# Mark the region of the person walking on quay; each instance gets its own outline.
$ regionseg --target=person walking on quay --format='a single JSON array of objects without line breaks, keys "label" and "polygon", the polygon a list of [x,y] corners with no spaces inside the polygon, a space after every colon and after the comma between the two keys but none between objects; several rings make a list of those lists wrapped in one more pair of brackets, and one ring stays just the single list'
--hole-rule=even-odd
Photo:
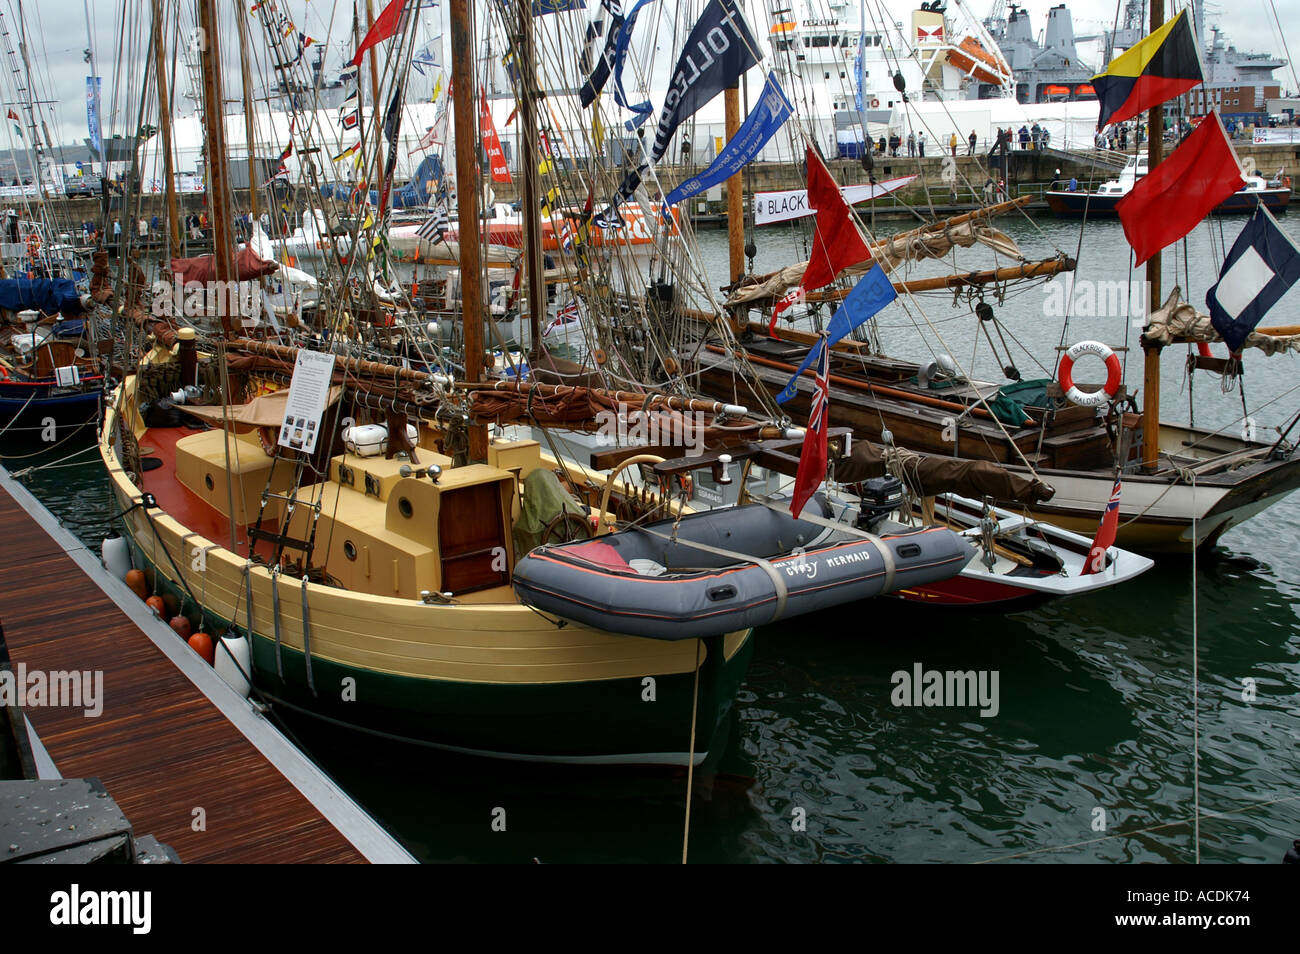
[{"label": "person walking on quay", "polygon": [[955,129],[950,135],[949,144],[951,156],[955,158],[957,154],[958,138]]},{"label": "person walking on quay", "polygon": [[917,140],[918,152],[919,157],[925,157],[925,142],[926,138],[924,130],[918,134]]},{"label": "person walking on quay", "polygon": [[968,139],[969,146],[968,155],[973,157],[975,154],[977,143],[977,135],[975,131],[971,130]]},{"label": "person walking on quay", "polygon": [[1018,132],[1020,145],[1022,151],[1029,150],[1030,132],[1028,128],[1022,124]]},{"label": "person walking on quay", "polygon": [[907,139],[907,153],[909,157],[916,157],[916,137],[914,131],[909,131]]},{"label": "person walking on quay", "polygon": [[137,227],[138,231],[138,235],[141,240],[146,240],[148,236],[149,230],[148,220],[142,216],[138,222]]},{"label": "person walking on quay", "polygon": [[120,219],[115,219],[113,225],[113,235],[114,241],[120,240],[121,232],[121,226]]}]

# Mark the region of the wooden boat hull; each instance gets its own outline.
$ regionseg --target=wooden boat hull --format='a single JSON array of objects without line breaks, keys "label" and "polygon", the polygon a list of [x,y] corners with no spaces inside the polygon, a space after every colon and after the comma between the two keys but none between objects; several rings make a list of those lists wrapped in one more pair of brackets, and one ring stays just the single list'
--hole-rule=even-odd
[{"label": "wooden boat hull", "polygon": [[9,426],[15,429],[43,428],[51,421],[55,424],[58,437],[64,436],[64,427],[90,424],[98,418],[102,395],[98,387],[78,386],[64,388],[49,380],[45,381],[0,381],[0,429]]},{"label": "wooden boat hull", "polygon": [[[1059,217],[1117,217],[1116,205],[1123,195],[1100,195],[1083,192],[1049,191],[1044,194],[1050,210]],[[1260,203],[1275,214],[1286,213],[1292,194],[1290,188],[1271,188],[1259,191],[1245,191],[1234,193],[1217,206],[1214,211],[1218,213],[1251,213]]]},{"label": "wooden boat hull", "polygon": [[[344,724],[436,747],[505,758],[563,762],[685,764],[691,760],[691,718],[697,660],[700,666],[694,761],[702,762],[746,669],[750,645],[749,631],[671,643],[611,634],[547,618],[517,603],[509,593],[442,604],[373,595],[282,576],[215,541],[215,524],[194,518],[207,504],[177,483],[165,467],[144,474],[144,492],[159,492],[158,508],[135,507],[121,519],[140,566],[153,576],[158,589],[184,599],[181,606],[218,636],[229,629],[251,639],[254,683],[270,697]],[[116,408],[109,408],[98,444],[121,510],[141,502],[141,492],[123,468]],[[165,457],[166,443],[157,439],[154,450]]]},{"label": "wooden boat hull", "polygon": [[[1190,552],[1192,548],[1211,548],[1226,531],[1254,516],[1300,486],[1300,450],[1269,459],[1270,445],[1162,423],[1160,427],[1162,460],[1174,460],[1155,474],[1128,473],[1124,480],[1117,545],[1141,552]],[[831,383],[830,425],[851,427],[860,439],[879,441],[882,427],[891,431],[898,446],[915,451],[955,456],[964,456],[993,462],[1030,477],[1011,444],[1032,461],[1040,447],[1038,428],[1002,428],[970,418],[952,427],[945,441],[945,411]],[[1051,500],[1027,509],[1034,518],[1092,537],[1115,484],[1108,439],[1103,429],[1094,427],[1074,430],[1044,442],[1054,459],[1037,465],[1034,472],[1057,491]],[[701,391],[731,400],[735,392],[730,366],[721,363],[700,369]],[[749,382],[775,395],[786,385],[795,365],[788,370],[758,366]],[[807,414],[808,392],[802,389],[785,407],[795,421]],[[1218,472],[1201,473],[1195,490],[1180,477],[1188,466],[1205,469],[1219,461]],[[999,505],[1018,511],[1024,507],[1012,501],[998,501]],[[1060,416],[1087,409],[1066,408]]]}]

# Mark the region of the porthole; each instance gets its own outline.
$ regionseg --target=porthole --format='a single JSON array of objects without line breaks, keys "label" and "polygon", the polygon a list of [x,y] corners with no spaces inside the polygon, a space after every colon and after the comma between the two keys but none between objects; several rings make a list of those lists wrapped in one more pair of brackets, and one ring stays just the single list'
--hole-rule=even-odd
[{"label": "porthole", "polygon": [[214,490],[215,486],[214,480],[211,474],[206,474],[204,480],[206,488],[210,491]]},{"label": "porthole", "polygon": [[343,551],[346,558],[350,561],[355,561],[357,557],[357,551],[356,547],[352,541],[345,541],[343,547]]},{"label": "porthole", "polygon": [[411,503],[407,497],[400,497],[398,503],[398,509],[400,514],[406,518],[410,518],[413,514],[413,508]]}]

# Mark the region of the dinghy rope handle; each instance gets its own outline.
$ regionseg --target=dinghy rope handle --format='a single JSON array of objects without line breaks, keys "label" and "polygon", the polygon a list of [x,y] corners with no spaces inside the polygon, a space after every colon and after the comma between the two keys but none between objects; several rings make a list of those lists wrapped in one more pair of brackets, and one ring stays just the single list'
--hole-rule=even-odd
[{"label": "dinghy rope handle", "polygon": [[[1122,366],[1114,351],[1104,343],[1093,340],[1085,340],[1072,345],[1062,357],[1058,371],[1058,382],[1067,399],[1077,405],[1087,407],[1099,407],[1110,402],[1118,392],[1122,376]],[[1106,383],[1100,391],[1084,392],[1074,384],[1072,374],[1074,362],[1085,354],[1095,355],[1104,359],[1108,372]]]}]

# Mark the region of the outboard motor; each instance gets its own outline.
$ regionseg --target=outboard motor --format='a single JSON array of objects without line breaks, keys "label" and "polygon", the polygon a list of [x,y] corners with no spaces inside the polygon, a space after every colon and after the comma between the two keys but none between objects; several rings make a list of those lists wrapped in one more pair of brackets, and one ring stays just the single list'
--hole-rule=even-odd
[{"label": "outboard motor", "polygon": [[889,515],[895,512],[903,505],[905,498],[903,481],[889,474],[864,481],[856,487],[860,500],[860,512],[855,523],[858,528],[874,533],[882,521]]}]

